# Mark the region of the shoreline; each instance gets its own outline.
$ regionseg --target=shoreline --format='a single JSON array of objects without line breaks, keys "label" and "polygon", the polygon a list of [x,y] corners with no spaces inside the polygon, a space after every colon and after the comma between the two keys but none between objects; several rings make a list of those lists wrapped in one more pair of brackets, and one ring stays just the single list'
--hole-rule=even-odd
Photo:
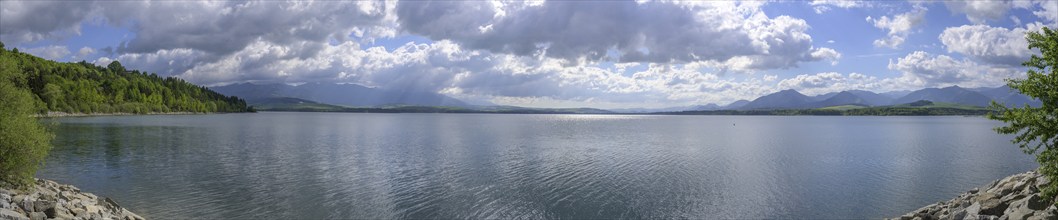
[{"label": "shoreline", "polygon": [[1035,170],[1023,173],[1015,174],[993,182],[988,185],[979,188],[975,188],[963,193],[951,200],[934,203],[910,212],[893,219],[1019,219],[1058,219],[1058,208],[1052,203],[1048,203],[1040,194],[1040,188],[1052,183],[1050,180],[1040,174]]},{"label": "shoreline", "polygon": [[143,220],[144,218],[120,206],[113,200],[109,198],[95,195],[91,193],[83,192],[78,188],[71,185],[61,184],[50,180],[40,179],[35,179],[34,184],[26,189],[16,189],[4,187],[0,187],[0,219],[34,220],[39,219],[111,219],[134,220]]}]

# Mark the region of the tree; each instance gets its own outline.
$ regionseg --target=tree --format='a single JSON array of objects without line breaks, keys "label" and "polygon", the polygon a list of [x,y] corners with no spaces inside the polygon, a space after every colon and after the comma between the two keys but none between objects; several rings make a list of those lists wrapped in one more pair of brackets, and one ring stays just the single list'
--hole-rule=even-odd
[{"label": "tree", "polygon": [[127,70],[117,61],[112,61],[111,63],[107,65],[107,69],[111,71],[113,73],[123,73]]},{"label": "tree", "polygon": [[[26,76],[18,70],[16,65],[10,60],[0,58],[0,103],[5,103],[0,106],[0,183],[12,184],[22,186],[32,183],[34,174],[51,148],[50,142],[53,137],[40,123],[37,118],[31,116],[37,112],[32,92],[26,88],[22,88],[16,82],[24,81]],[[0,51],[1,54],[7,51]]]},{"label": "tree", "polygon": [[989,115],[990,119],[1003,121],[1007,125],[995,128],[998,133],[1016,135],[1012,142],[1016,144],[1026,153],[1035,155],[1037,161],[1040,165],[1039,172],[1053,182],[1041,190],[1045,198],[1054,198],[1058,193],[1058,172],[1058,33],[1054,30],[1044,27],[1041,32],[1032,32],[1027,34],[1028,49],[1036,48],[1040,50],[1040,55],[1034,55],[1021,65],[1028,67],[1026,79],[1007,79],[1008,86],[1019,91],[1024,94],[1040,100],[1043,104],[1038,107],[1031,107],[1027,105],[1019,108],[1010,108],[993,101],[991,107],[998,113]]}]

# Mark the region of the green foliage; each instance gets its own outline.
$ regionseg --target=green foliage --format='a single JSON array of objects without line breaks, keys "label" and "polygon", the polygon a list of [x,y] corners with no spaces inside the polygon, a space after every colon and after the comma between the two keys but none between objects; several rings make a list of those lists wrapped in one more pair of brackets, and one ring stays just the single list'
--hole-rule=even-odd
[{"label": "green foliage", "polygon": [[[53,137],[51,133],[47,131],[33,115],[37,112],[33,94],[28,89],[19,85],[25,85],[26,77],[23,73],[19,72],[16,65],[9,59],[0,59],[0,104],[0,126],[0,182],[20,186],[24,186],[32,183],[35,172],[44,159],[51,147],[50,142]],[[11,53],[4,51],[0,51],[0,53]]]},{"label": "green foliage", "polygon": [[1016,135],[1012,142],[1016,144],[1026,153],[1035,154],[1040,165],[1039,172],[1053,181],[1042,192],[1045,198],[1055,198],[1058,194],[1058,183],[1054,182],[1058,176],[1058,130],[1058,32],[1045,27],[1039,32],[1027,34],[1029,48],[1038,48],[1042,55],[1034,55],[1022,65],[1028,67],[1027,78],[1023,79],[1011,79],[1007,80],[1009,87],[1019,90],[1023,94],[1039,99],[1043,104],[1039,107],[1033,107],[1026,105],[1019,108],[1009,108],[994,101],[990,106],[998,113],[988,115],[990,119],[1004,121],[1006,125],[994,129],[999,133]]},{"label": "green foliage", "polygon": [[135,113],[139,114],[159,112],[247,112],[248,108],[244,100],[231,96],[225,96],[201,86],[195,85],[173,77],[162,78],[155,74],[126,69],[116,60],[104,68],[84,61],[76,63],[61,63],[47,60],[27,54],[3,50],[0,54],[0,60],[13,63],[18,73],[24,76],[14,84],[27,88],[32,92],[32,98],[41,106],[40,113],[45,113],[51,111],[73,113]]}]

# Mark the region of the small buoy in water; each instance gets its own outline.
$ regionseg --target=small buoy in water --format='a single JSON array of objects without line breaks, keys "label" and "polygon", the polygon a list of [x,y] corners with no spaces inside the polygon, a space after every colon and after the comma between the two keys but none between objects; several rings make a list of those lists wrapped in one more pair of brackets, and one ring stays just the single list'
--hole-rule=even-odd
[{"label": "small buoy in water", "polygon": [[735,126],[735,123],[731,124],[734,126]]}]

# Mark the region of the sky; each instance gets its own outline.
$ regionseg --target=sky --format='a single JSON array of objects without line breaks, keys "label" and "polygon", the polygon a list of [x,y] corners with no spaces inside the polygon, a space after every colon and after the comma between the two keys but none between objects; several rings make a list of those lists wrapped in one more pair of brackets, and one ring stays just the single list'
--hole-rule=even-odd
[{"label": "sky", "polygon": [[345,83],[399,90],[433,91],[469,102],[536,107],[649,108],[729,103],[792,88],[808,95],[856,89],[881,92],[952,86],[995,87],[1004,84],[1004,79],[1024,77],[1025,69],[1019,64],[1038,52],[1027,48],[1025,32],[1058,27],[1058,1],[766,1],[473,1],[88,1],[4,1],[0,1],[0,43],[44,58],[67,62],[89,61],[103,66],[115,60],[130,68],[176,77],[201,85],[214,86],[248,82],[260,84]]}]

